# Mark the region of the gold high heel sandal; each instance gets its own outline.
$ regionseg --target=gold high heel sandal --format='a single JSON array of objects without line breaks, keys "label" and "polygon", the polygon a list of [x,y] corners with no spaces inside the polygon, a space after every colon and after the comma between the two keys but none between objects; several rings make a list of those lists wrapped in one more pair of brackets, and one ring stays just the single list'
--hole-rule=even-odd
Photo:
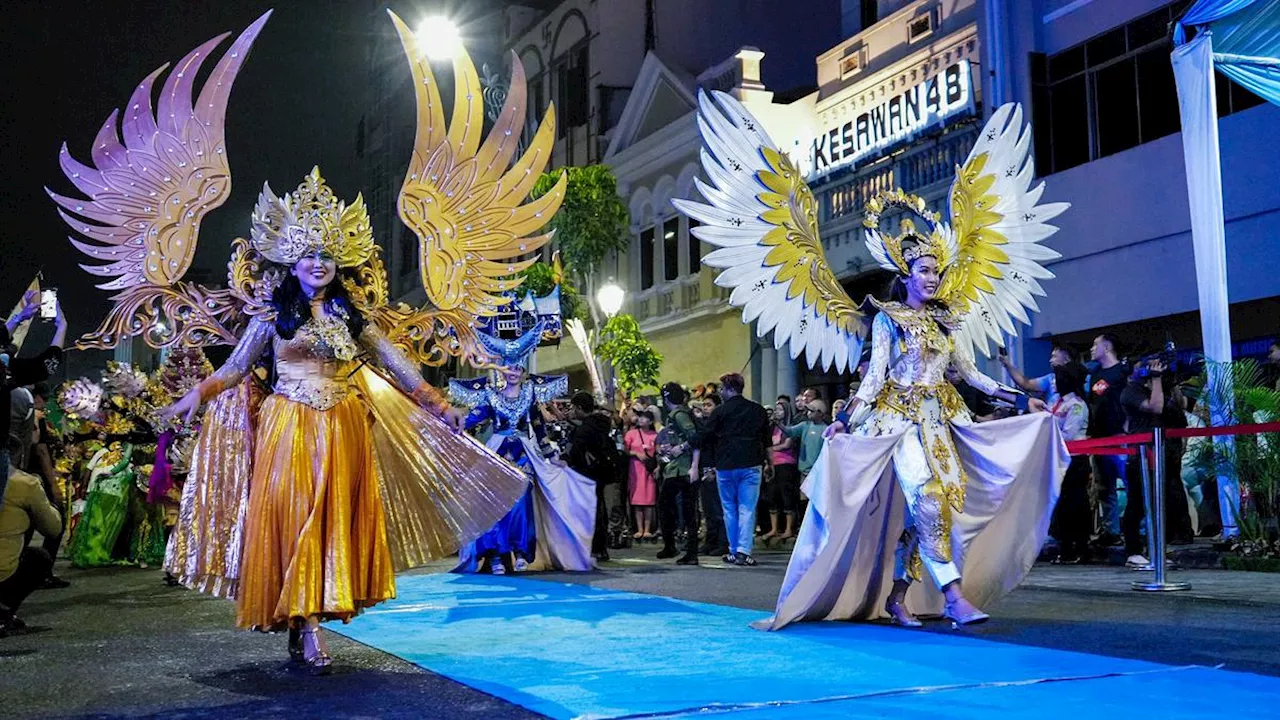
[{"label": "gold high heel sandal", "polygon": [[300,630],[303,652],[303,661],[314,675],[322,675],[330,672],[333,661],[332,657],[328,655],[326,645],[319,635],[317,627],[308,627]]}]

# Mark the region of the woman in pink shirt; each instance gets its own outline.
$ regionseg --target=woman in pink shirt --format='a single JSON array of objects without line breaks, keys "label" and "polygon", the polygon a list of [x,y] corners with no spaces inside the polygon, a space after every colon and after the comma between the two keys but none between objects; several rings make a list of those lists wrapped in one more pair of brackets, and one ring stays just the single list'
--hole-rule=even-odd
[{"label": "woman in pink shirt", "polygon": [[[790,404],[780,400],[774,408],[773,444],[770,448],[773,476],[769,485],[770,495],[770,531],[760,538],[766,543],[775,539],[782,541],[795,537],[796,514],[799,497],[800,474],[798,468],[798,454],[797,441],[787,436],[784,431],[791,423]],[[779,521],[781,515],[785,515],[785,532],[780,528]]]},{"label": "woman in pink shirt", "polygon": [[656,433],[653,429],[654,417],[650,410],[641,410],[635,413],[636,423],[624,436],[624,447],[630,458],[628,484],[630,503],[633,509],[636,530],[632,538],[638,541],[653,541],[654,512],[657,496],[656,481],[654,477],[656,466]]}]

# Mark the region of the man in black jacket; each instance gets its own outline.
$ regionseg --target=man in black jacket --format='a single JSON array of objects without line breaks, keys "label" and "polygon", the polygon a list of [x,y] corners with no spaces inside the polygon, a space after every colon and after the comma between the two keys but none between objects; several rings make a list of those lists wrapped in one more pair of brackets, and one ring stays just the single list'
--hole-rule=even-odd
[{"label": "man in black jacket", "polygon": [[612,422],[608,414],[598,410],[594,399],[589,393],[579,392],[572,397],[571,402],[576,425],[570,437],[568,463],[571,468],[595,482],[597,503],[591,553],[600,562],[608,561],[608,515],[605,500],[605,487],[617,480],[617,449],[612,434]]},{"label": "man in black jacket", "polygon": [[50,346],[40,354],[31,358],[16,358],[17,349],[11,345],[11,334],[18,325],[34,316],[40,307],[40,295],[33,291],[24,296],[25,304],[21,311],[11,319],[0,326],[0,504],[2,504],[11,461],[7,444],[11,428],[11,393],[14,388],[42,382],[57,370],[62,360],[67,324],[59,304],[55,317],[55,334]]},{"label": "man in black jacket", "polygon": [[768,461],[767,449],[772,444],[772,426],[768,412],[760,405],[741,396],[746,382],[739,373],[722,375],[721,384],[724,403],[711,415],[700,438],[700,445],[714,447],[717,471],[716,475],[730,550],[723,558],[726,563],[753,567],[757,563],[752,556],[756,508],[759,496],[762,468]]}]

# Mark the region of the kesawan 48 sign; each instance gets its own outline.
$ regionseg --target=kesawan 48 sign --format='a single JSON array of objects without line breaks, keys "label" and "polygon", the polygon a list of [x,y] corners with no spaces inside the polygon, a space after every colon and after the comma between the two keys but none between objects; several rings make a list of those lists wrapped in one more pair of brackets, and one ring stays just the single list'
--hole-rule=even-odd
[{"label": "kesawan 48 sign", "polygon": [[811,177],[821,176],[907,139],[928,127],[959,113],[973,110],[970,63],[966,60],[960,60],[934,76],[883,102],[858,115],[855,119],[830,128],[812,141],[810,156]]}]

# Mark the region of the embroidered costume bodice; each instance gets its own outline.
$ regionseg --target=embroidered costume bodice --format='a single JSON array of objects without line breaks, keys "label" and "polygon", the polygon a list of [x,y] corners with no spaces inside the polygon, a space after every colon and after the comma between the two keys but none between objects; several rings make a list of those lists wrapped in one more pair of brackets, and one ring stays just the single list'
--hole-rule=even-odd
[{"label": "embroidered costume bodice", "polygon": [[[508,394],[491,383],[489,378],[477,378],[465,380],[455,379],[450,381],[450,395],[453,401],[471,409],[465,423],[465,429],[471,430],[487,421],[492,421],[495,435],[510,436],[522,434],[541,446],[545,441],[545,428],[535,407],[536,403],[548,402],[567,393],[567,375],[548,376],[535,374],[529,376],[515,394]],[[503,443],[502,455],[508,456],[507,443]]]},{"label": "embroidered costume bodice", "polygon": [[901,303],[891,302],[877,305],[882,309],[873,322],[871,355],[868,372],[856,395],[864,402],[882,407],[887,405],[909,417],[917,416],[919,403],[927,399],[938,399],[949,415],[964,413],[964,406],[954,388],[946,379],[947,368],[952,365],[965,381],[979,391],[991,395],[1001,388],[999,384],[978,370],[968,348],[957,346],[953,333],[944,332],[944,327],[954,327],[954,320],[948,312],[930,307],[918,310]]},{"label": "embroidered costume bodice", "polygon": [[373,323],[366,323],[359,339],[353,339],[345,323],[337,317],[324,315],[314,317],[302,325],[289,340],[279,337],[273,322],[255,317],[225,364],[207,381],[212,391],[202,393],[206,398],[238,383],[251,369],[270,343],[274,352],[274,367],[277,378],[272,392],[323,411],[330,409],[346,398],[350,391],[349,377],[357,367],[356,360],[363,350],[375,356],[401,390],[412,395],[422,393],[425,384],[417,368]]}]

